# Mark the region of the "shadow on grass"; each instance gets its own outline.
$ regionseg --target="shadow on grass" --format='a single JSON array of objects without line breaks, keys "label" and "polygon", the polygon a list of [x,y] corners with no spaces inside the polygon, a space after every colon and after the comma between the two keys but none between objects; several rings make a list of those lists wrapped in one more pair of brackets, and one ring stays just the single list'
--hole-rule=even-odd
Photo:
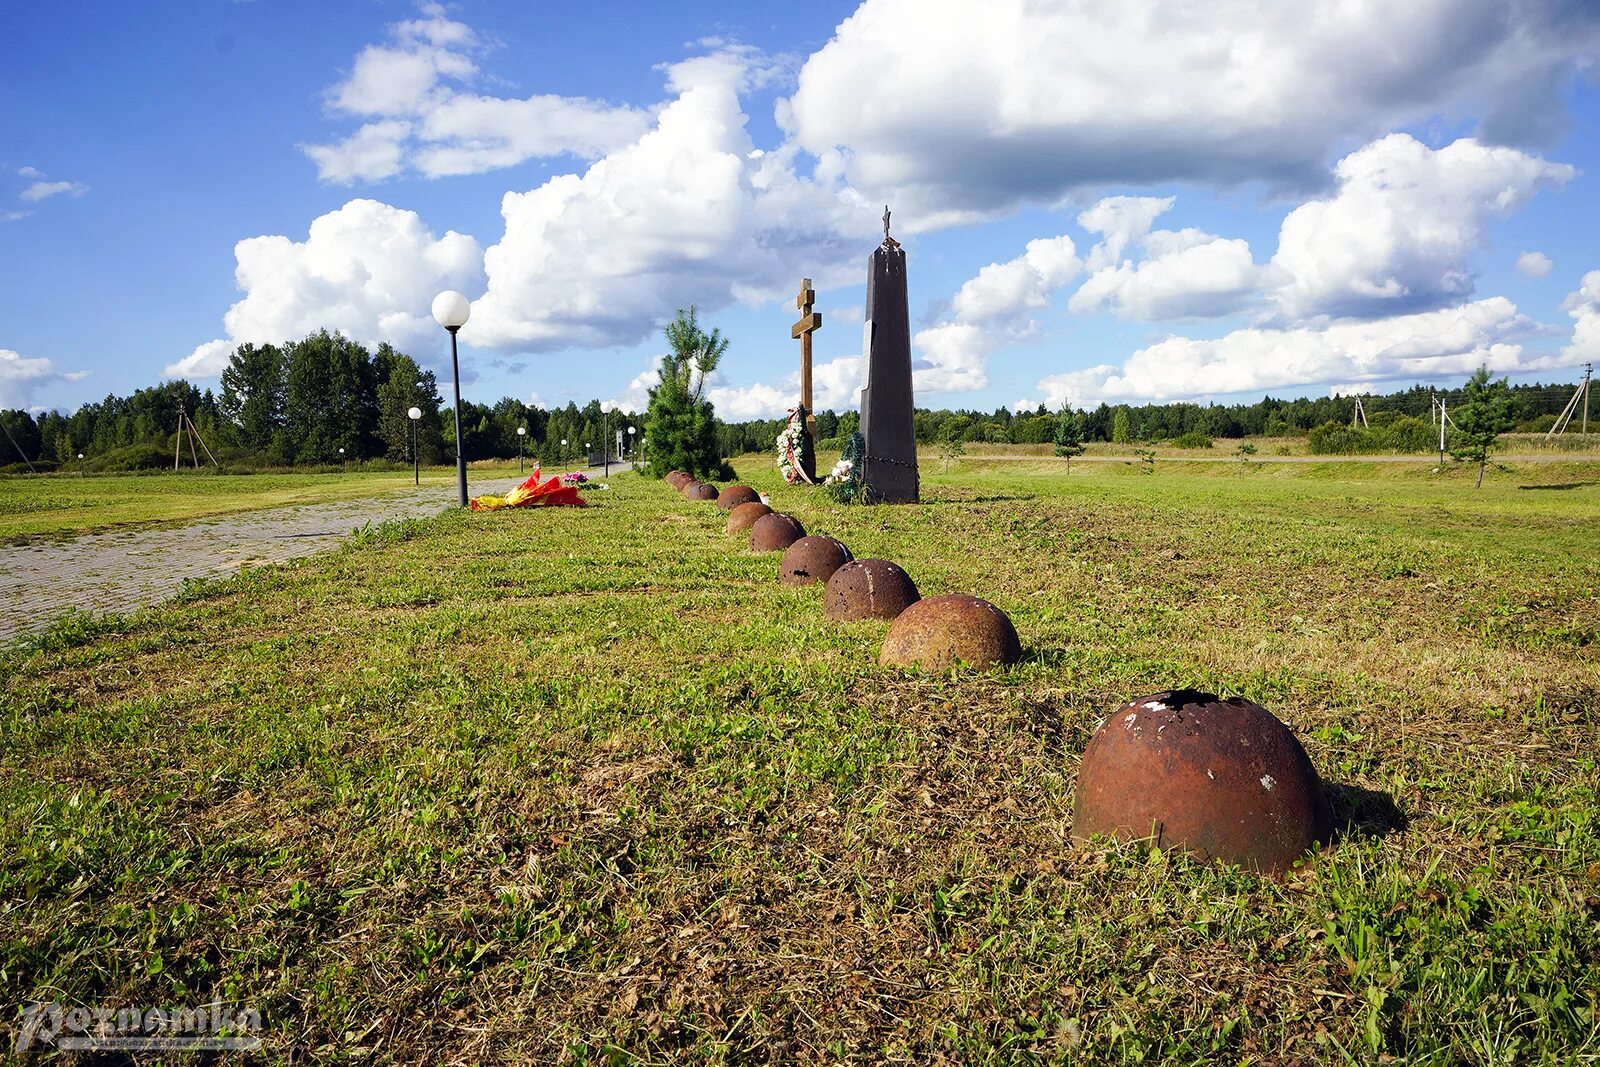
[{"label": "shadow on grass", "polygon": [[1559,483],[1540,485],[1519,485],[1517,489],[1526,491],[1541,490],[1571,490],[1599,484],[1600,481],[1584,481],[1580,482]]},{"label": "shadow on grass", "polygon": [[924,505],[988,503],[1016,501],[1033,501],[1039,498],[1026,494],[1011,494],[999,493],[979,496],[926,496],[919,502]]},{"label": "shadow on grass", "polygon": [[1359,838],[1381,839],[1392,833],[1405,831],[1409,826],[1409,818],[1396,804],[1391,794],[1354,785],[1339,783],[1325,783],[1324,788],[1332,810],[1335,841]]}]

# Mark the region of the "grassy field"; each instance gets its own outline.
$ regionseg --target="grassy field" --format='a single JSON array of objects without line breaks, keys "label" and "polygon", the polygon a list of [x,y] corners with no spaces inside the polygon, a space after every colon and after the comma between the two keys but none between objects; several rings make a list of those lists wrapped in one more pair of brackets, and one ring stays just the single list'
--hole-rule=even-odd
[{"label": "grassy field", "polygon": [[[289,473],[212,475],[202,472],[166,472],[142,475],[0,477],[0,546],[39,538],[70,536],[108,528],[162,525],[268,508],[362,498],[414,488],[411,471],[398,472]],[[455,477],[454,468],[435,468],[422,471],[423,485],[448,486]],[[496,474],[516,471],[514,463],[485,466]]]},{"label": "grassy field", "polygon": [[[1028,656],[998,673],[889,671],[875,662],[886,623],[828,624],[816,590],[780,587],[775,556],[752,556],[722,534],[722,513],[631,475],[585,509],[443,516],[379,529],[330,554],[191,590],[180,602],[122,619],[72,621],[0,653],[0,967],[6,1002],[190,1006],[219,997],[265,1014],[264,1062],[810,1063],[1600,1063],[1600,829],[1596,746],[1600,707],[1600,489],[1577,468],[1497,475],[1474,493],[1469,472],[1321,463],[1247,471],[1160,464],[1148,477],[1123,464],[928,463],[922,507],[845,509],[780,483],[764,456],[739,471],[816,531],[906,566],[925,593],[972,592],[1011,613]],[[1077,759],[1098,722],[1126,699],[1182,684],[1255,698],[1292,725],[1329,785],[1341,837],[1304,870],[1277,882],[1134,845],[1075,848],[1069,836]]]}]

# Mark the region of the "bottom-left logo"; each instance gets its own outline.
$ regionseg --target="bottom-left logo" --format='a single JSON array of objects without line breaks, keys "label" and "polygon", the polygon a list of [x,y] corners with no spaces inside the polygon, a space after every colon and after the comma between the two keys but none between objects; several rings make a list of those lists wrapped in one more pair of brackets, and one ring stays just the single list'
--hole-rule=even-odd
[{"label": "bottom-left logo", "polygon": [[253,1050],[261,1047],[262,1020],[260,1011],[214,1004],[193,1008],[67,1007],[57,1002],[36,1002],[25,1006],[13,1046],[15,1052],[50,1049],[93,1051],[136,1050]]}]

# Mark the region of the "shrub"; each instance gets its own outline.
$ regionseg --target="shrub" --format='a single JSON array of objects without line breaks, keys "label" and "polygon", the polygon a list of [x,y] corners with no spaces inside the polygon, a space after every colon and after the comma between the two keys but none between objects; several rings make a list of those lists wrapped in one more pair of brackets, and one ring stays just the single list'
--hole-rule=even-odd
[{"label": "shrub", "polygon": [[1173,438],[1170,443],[1176,448],[1190,449],[1213,448],[1213,440],[1209,435],[1196,431],[1190,431]]},{"label": "shrub", "polygon": [[[86,459],[80,467],[85,470],[102,473],[120,473],[171,468],[173,461],[171,452],[158,444],[146,442],[126,446]],[[186,451],[182,456],[183,465],[190,465],[191,461]],[[206,457],[201,453],[199,462],[206,464]]]},{"label": "shrub", "polygon": [[1308,445],[1309,452],[1313,454],[1334,455],[1365,454],[1379,451],[1369,432],[1347,426],[1341,423],[1329,421],[1313,429],[1309,434]]},{"label": "shrub", "polygon": [[1390,452],[1413,453],[1430,451],[1437,447],[1437,429],[1413,415],[1389,418],[1371,428],[1353,427],[1330,421],[1312,430],[1309,436],[1309,451],[1314,454],[1369,454]]}]

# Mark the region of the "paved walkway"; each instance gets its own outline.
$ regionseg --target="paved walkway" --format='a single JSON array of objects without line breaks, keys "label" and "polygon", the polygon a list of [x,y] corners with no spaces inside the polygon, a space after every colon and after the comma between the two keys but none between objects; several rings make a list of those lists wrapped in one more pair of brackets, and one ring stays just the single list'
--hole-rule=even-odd
[{"label": "paved walkway", "polygon": [[[0,641],[46,628],[71,607],[95,613],[126,612],[163,600],[175,594],[186,579],[228,576],[241,568],[303,557],[330,547],[366,524],[433,515],[456,505],[454,481],[365,499],[250,511],[171,527],[82,535],[70,541],[4,547],[5,567],[0,573]],[[502,493],[523,479],[500,477],[471,480],[471,494]]]}]

